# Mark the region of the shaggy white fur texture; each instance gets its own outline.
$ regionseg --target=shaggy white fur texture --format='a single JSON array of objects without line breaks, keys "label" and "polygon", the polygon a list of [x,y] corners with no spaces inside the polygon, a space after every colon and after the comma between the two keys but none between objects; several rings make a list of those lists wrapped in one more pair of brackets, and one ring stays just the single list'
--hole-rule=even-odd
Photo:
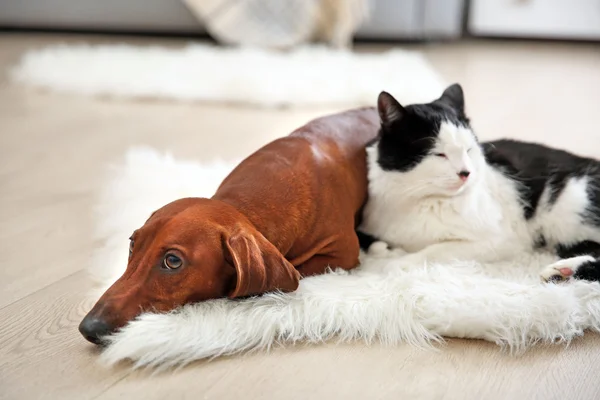
[{"label": "shaggy white fur texture", "polygon": [[[404,342],[425,347],[443,341],[442,336],[481,338],[520,352],[539,342],[568,342],[588,329],[600,330],[600,284],[579,281],[557,284],[542,284],[539,277],[540,266],[553,261],[551,256],[522,254],[518,262],[484,265],[457,263],[442,265],[403,265],[393,258],[363,257],[363,265],[351,272],[336,272],[302,280],[296,293],[272,294],[240,301],[219,300],[186,306],[169,314],[144,314],[110,338],[110,344],[101,356],[108,365],[129,359],[137,366],[163,368],[181,365],[200,359],[271,347],[279,344],[299,342],[319,343],[327,340],[381,342],[391,345]],[[151,211],[176,198],[187,196],[210,196],[233,164],[215,163],[206,165],[178,161],[149,149],[133,149],[128,154],[124,165],[116,168],[112,179],[105,189],[98,211],[98,235],[107,241],[95,256],[93,271],[106,285],[123,272],[127,259],[127,239],[133,229],[141,225]]]},{"label": "shaggy white fur texture", "polygon": [[353,106],[372,105],[378,93],[384,88],[398,96],[400,101],[415,102],[428,101],[439,93],[441,82],[437,74],[419,53],[397,50],[379,53],[359,53],[313,46],[300,47],[288,52],[279,52],[248,48],[217,47],[204,44],[193,44],[180,48],[142,47],[121,44],[96,46],[82,45],[57,45],[26,53],[12,71],[12,78],[18,82],[63,92],[121,97],[162,98],[185,101],[209,101],[247,104],[265,107],[295,106],[344,105]]}]

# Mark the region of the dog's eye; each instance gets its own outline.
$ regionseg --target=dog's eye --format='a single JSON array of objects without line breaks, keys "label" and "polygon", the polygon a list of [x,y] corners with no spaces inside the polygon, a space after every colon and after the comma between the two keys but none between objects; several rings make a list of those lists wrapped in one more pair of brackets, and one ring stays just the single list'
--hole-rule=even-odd
[{"label": "dog's eye", "polygon": [[134,246],[134,241],[132,240],[130,240],[129,249],[129,257],[131,257],[133,252]]},{"label": "dog's eye", "polygon": [[448,157],[445,155],[447,154],[442,153],[434,153],[434,156],[444,158]]},{"label": "dog's eye", "polygon": [[182,259],[179,257],[171,253],[167,253],[164,258],[163,263],[164,268],[171,270],[172,269],[176,269],[181,267],[183,263]]}]

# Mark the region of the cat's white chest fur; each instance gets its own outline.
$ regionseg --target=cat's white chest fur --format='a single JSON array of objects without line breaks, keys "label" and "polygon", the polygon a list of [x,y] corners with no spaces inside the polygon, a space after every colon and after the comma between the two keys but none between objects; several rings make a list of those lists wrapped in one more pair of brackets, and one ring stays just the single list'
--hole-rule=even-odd
[{"label": "cat's white chest fur", "polygon": [[[479,180],[464,193],[452,197],[436,196],[414,199],[411,195],[411,188],[415,186],[414,182],[406,182],[407,175],[399,172],[383,171],[376,162],[377,151],[369,148],[369,198],[363,213],[363,221],[359,229],[364,232],[370,234],[394,247],[402,249],[410,253],[418,252],[431,245],[442,243],[479,243],[498,252],[509,252],[519,246],[530,247],[531,237],[522,216],[522,209],[517,201],[518,197],[513,183],[485,166],[480,171]],[[502,253],[494,257],[503,257]]]},{"label": "cat's white chest fur", "polygon": [[437,199],[426,199],[417,204],[411,204],[402,201],[402,195],[395,196],[389,190],[390,186],[384,185],[388,187],[388,192],[369,202],[364,211],[364,222],[361,228],[364,232],[371,233],[394,247],[399,247],[409,252],[417,252],[428,246],[439,242],[452,241],[474,241],[478,238],[501,234],[500,222],[501,214],[496,210],[491,210],[485,216],[485,221],[481,221],[481,215],[470,214],[468,207],[460,201],[450,202]]}]

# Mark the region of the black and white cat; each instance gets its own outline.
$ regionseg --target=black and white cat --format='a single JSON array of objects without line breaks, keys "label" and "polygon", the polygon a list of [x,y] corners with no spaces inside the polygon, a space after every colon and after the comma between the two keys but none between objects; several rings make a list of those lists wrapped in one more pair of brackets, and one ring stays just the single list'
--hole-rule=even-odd
[{"label": "black and white cat", "polygon": [[382,92],[377,101],[382,126],[378,138],[367,148],[369,172],[369,196],[358,231],[361,246],[370,252],[393,251],[404,255],[402,260],[412,265],[430,261],[469,260],[491,262],[510,259],[520,252],[543,247],[554,252],[562,259],[540,271],[543,281],[573,278],[600,281],[600,162],[536,144],[507,140],[479,143],[465,114],[463,91],[457,83],[447,88],[439,99],[427,104],[416,104],[403,107],[388,93]]}]

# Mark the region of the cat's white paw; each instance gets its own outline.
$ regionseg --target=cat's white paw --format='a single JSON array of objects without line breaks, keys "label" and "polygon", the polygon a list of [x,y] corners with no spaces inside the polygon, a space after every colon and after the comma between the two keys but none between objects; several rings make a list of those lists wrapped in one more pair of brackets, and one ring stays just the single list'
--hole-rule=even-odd
[{"label": "cat's white paw", "polygon": [[368,250],[368,254],[373,256],[380,257],[399,257],[403,256],[407,254],[403,249],[399,248],[390,248],[386,242],[380,241],[376,241],[369,246]]},{"label": "cat's white paw", "polygon": [[387,243],[382,241],[375,241],[370,245],[368,249],[368,253],[369,255],[380,256],[387,256],[390,251],[390,250]]},{"label": "cat's white paw", "polygon": [[582,264],[596,260],[591,256],[579,256],[560,260],[559,261],[549,265],[542,270],[540,277],[544,282],[556,282],[565,281],[571,278]]}]

